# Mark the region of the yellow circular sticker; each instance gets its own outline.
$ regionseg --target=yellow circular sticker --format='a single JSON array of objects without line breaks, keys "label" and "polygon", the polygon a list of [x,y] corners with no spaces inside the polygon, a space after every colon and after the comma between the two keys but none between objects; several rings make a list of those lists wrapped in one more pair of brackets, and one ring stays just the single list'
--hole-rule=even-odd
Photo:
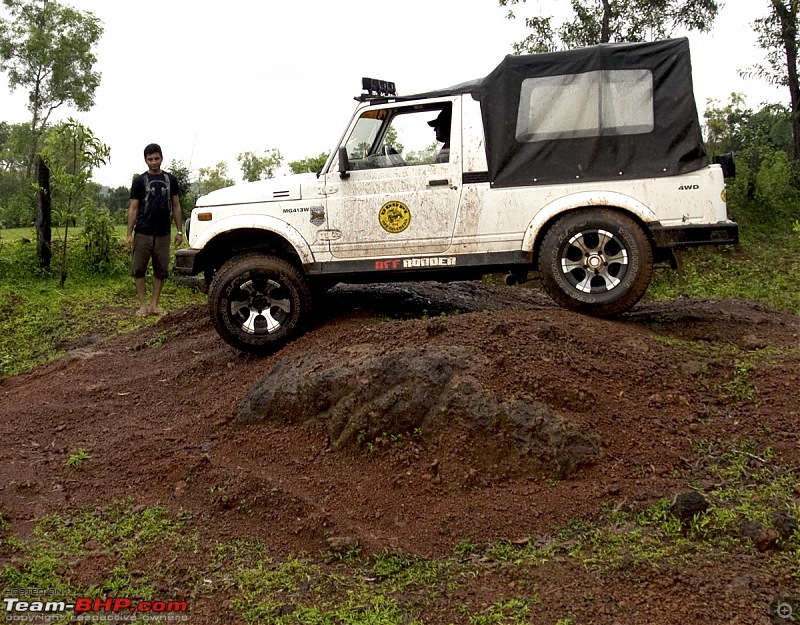
[{"label": "yellow circular sticker", "polygon": [[411,215],[408,206],[402,202],[395,200],[384,203],[379,212],[379,222],[383,229],[390,233],[399,233],[405,230],[410,225]]}]

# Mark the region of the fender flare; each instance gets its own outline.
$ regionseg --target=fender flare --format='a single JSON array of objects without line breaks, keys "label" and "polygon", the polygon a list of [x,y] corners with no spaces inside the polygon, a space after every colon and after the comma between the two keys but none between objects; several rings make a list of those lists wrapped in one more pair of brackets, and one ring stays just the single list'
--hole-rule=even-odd
[{"label": "fender flare", "polygon": [[288,241],[296,252],[302,264],[307,265],[314,262],[314,255],[308,243],[298,231],[290,225],[283,221],[271,216],[249,214],[251,215],[238,215],[225,218],[215,223],[210,227],[202,231],[197,240],[193,242],[192,247],[204,249],[211,240],[220,235],[243,229],[255,229],[275,234]]},{"label": "fender flare", "polygon": [[523,240],[522,247],[523,251],[532,253],[537,240],[545,225],[553,219],[572,210],[583,208],[599,207],[618,208],[637,217],[642,223],[657,222],[657,217],[647,206],[638,200],[622,193],[605,191],[587,191],[568,195],[557,199],[546,205],[536,214],[527,227]]}]

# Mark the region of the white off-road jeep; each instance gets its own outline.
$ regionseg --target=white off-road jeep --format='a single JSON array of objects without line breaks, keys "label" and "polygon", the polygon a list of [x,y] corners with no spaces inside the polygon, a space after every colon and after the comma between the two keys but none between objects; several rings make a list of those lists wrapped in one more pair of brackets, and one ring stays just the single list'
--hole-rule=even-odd
[{"label": "white off-road jeep", "polygon": [[538,270],[547,293],[563,307],[592,315],[611,316],[631,308],[647,290],[655,263],[673,263],[675,247],[738,242],[738,225],[727,219],[723,167],[707,162],[693,94],[688,40],[678,39],[651,43],[604,45],[562,52],[506,57],[488,77],[446,89],[410,96],[396,96],[393,83],[365,79],[355,114],[321,172],[270,179],[221,189],[199,198],[187,226],[190,248],[177,251],[175,272],[185,275],[205,274],[213,323],[223,339],[241,350],[258,353],[274,350],[298,334],[307,322],[316,292],[339,282],[478,279],[486,273],[506,273],[519,283]]}]

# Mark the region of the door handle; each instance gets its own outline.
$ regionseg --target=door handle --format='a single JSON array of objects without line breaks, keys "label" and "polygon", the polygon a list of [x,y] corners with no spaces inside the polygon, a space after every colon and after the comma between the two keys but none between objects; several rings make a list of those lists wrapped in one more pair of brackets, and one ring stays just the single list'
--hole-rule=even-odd
[{"label": "door handle", "polygon": [[449,180],[447,179],[432,179],[434,180],[429,180],[428,185],[432,187],[439,186],[449,186]]}]

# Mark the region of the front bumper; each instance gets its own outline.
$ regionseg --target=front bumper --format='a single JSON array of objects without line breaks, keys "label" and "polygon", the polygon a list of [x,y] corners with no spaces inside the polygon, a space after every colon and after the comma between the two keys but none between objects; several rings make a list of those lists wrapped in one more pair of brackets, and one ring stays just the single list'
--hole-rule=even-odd
[{"label": "front bumper", "polygon": [[726,221],[713,224],[704,224],[666,227],[659,224],[649,224],[656,248],[673,248],[706,245],[718,245],[739,244],[738,222]]},{"label": "front bumper", "polygon": [[190,249],[181,249],[176,251],[174,268],[173,269],[174,273],[178,275],[191,276],[196,275],[203,270],[198,260],[201,250],[188,248]]}]

